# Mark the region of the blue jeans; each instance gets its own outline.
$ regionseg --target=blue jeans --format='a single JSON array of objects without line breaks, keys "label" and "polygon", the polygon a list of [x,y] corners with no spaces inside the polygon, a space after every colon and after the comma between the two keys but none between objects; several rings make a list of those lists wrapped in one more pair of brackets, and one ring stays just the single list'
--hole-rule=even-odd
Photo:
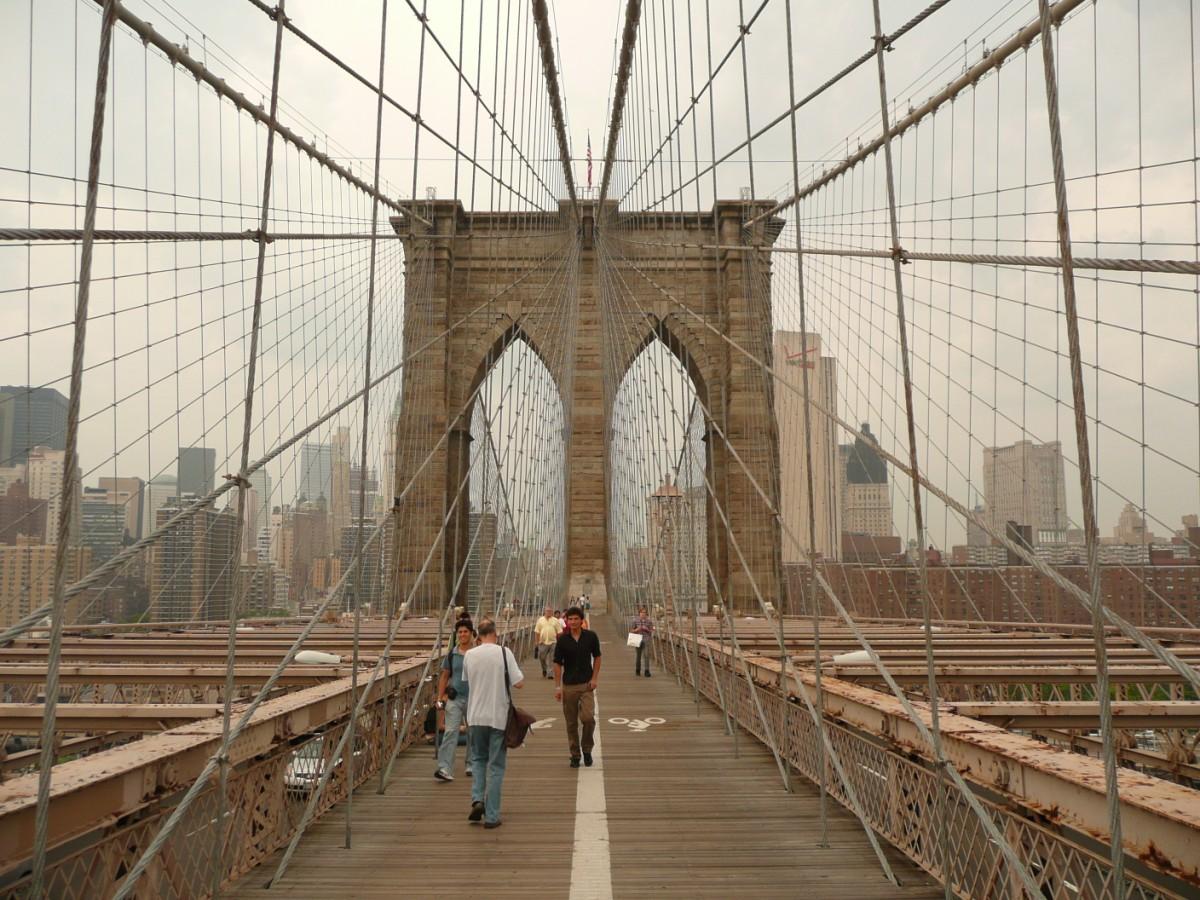
[{"label": "blue jeans", "polygon": [[468,725],[468,743],[469,763],[473,773],[472,802],[484,801],[485,811],[484,822],[500,822],[501,795],[507,755],[504,731],[486,726]]},{"label": "blue jeans", "polygon": [[438,768],[443,770],[452,775],[459,734],[459,727],[465,721],[468,700],[461,696],[453,700],[447,700],[444,712],[444,732],[438,750]]}]

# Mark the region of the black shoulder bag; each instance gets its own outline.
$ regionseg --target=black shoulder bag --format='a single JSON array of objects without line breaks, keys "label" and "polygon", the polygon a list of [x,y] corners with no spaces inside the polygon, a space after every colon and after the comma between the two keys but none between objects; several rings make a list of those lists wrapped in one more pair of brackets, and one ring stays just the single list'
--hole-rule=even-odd
[{"label": "black shoulder bag", "polygon": [[517,707],[513,701],[507,662],[508,650],[501,645],[502,658],[504,667],[506,692],[509,700],[509,708],[505,730],[505,743],[507,748],[512,749],[522,746],[533,724],[536,720],[535,716]]}]

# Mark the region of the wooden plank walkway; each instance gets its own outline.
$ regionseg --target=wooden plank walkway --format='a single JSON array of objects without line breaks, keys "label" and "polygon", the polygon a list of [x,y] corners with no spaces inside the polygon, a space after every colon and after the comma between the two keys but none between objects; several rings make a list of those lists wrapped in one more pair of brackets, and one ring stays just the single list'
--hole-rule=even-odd
[{"label": "wooden plank walkway", "polygon": [[[576,839],[576,794],[580,776],[589,772],[570,769],[560,707],[553,699],[553,681],[541,678],[536,660],[522,661],[527,682],[517,701],[548,721],[521,750],[509,752],[501,829],[487,830],[468,824],[469,788],[460,747],[453,784],[436,783],[431,749],[415,748],[399,758],[387,794],[376,796],[373,782],[355,795],[353,849],[343,849],[344,810],[339,806],[311,826],[279,886],[264,890],[280,854],[229,889],[224,896],[246,898],[412,897],[505,898],[726,898],[940,898],[936,883],[889,847],[889,861],[903,885],[899,890],[886,882],[857,821],[830,801],[829,849],[818,849],[818,792],[799,776],[792,795],[784,792],[770,751],[743,734],[738,759],[716,709],[702,700],[698,717],[692,693],[661,671],[649,679],[633,677],[633,654],[615,623],[600,617],[596,623],[606,651],[598,695],[602,744],[592,782],[603,788],[609,840],[611,896],[578,869],[572,891],[572,852]],[[614,718],[652,725],[613,723]]]}]

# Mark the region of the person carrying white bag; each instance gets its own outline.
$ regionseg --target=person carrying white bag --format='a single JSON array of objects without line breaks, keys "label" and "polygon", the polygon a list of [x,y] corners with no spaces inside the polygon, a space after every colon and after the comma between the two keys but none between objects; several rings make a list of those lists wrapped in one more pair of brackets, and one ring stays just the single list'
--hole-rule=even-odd
[{"label": "person carrying white bag", "polygon": [[635,676],[641,676],[643,672],[643,658],[644,660],[644,677],[650,677],[650,639],[655,629],[646,607],[640,607],[638,614],[631,622],[629,636],[627,640],[628,645],[636,648],[635,665]]}]

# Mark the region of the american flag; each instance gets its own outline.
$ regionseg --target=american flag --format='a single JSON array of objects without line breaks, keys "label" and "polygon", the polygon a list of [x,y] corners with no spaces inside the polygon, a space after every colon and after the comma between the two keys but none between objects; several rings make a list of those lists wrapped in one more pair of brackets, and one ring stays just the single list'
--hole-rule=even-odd
[{"label": "american flag", "polygon": [[587,178],[589,192],[592,188],[593,173],[592,168],[592,151],[589,131],[587,139]]}]

